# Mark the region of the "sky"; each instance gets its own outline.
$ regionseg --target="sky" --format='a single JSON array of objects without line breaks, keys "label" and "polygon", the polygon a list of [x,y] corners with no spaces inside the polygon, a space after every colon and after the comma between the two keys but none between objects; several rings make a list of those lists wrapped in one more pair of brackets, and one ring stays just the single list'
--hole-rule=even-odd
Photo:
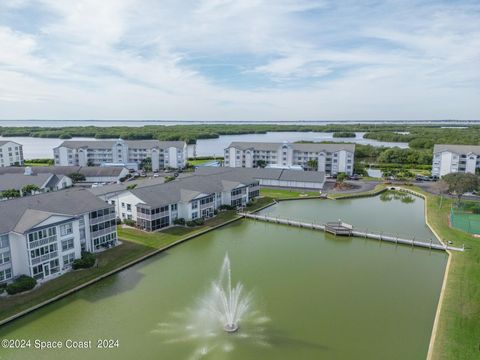
[{"label": "sky", "polygon": [[42,119],[234,120],[355,120],[480,119],[480,1],[346,0],[100,0],[0,0],[0,119]]}]

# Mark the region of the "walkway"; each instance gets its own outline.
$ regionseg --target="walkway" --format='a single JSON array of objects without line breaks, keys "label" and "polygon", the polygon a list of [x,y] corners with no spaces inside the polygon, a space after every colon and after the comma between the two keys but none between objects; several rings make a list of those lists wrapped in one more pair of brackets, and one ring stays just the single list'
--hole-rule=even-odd
[{"label": "walkway", "polygon": [[332,232],[335,224],[341,224],[342,226],[336,228],[349,229],[349,231],[339,231],[335,234],[342,235],[353,236],[367,238],[394,243],[431,249],[440,250],[465,251],[461,248],[429,242],[416,241],[415,239],[405,239],[394,236],[360,231],[355,230],[353,226],[343,223],[328,223],[324,225],[303,222],[299,221],[274,217],[270,217],[265,215],[259,215],[248,213],[238,213],[243,217],[257,220],[303,228],[305,228],[327,232]]}]

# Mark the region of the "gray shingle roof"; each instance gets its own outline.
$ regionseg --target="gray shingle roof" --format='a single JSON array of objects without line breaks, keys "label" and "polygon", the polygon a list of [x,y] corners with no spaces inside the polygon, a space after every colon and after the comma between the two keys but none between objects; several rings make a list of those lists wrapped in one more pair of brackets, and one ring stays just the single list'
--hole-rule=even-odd
[{"label": "gray shingle roof", "polygon": [[477,155],[480,155],[480,146],[478,145],[461,145],[439,144],[435,144],[433,152],[436,153],[446,151],[455,152],[453,153],[462,154],[473,153]]},{"label": "gray shingle roof", "polygon": [[153,207],[157,207],[180,202],[187,202],[202,194],[208,194],[231,190],[240,185],[249,185],[258,181],[247,174],[235,174],[226,172],[224,173],[201,175],[196,175],[175,180],[167,183],[132,189],[131,193],[139,198],[143,202]]},{"label": "gray shingle roof", "polygon": [[[182,141],[170,141],[148,140],[125,140],[125,142],[129,147],[133,149],[146,148],[158,148],[163,149],[171,147],[175,147],[179,149],[183,149],[186,143]],[[65,147],[75,149],[81,148],[98,149],[111,148],[118,140],[67,140],[63,142],[57,147]]]},{"label": "gray shingle roof", "polygon": [[[107,166],[103,167],[99,166],[94,167],[80,166],[36,166],[31,168],[34,174],[50,173],[58,175],[66,175],[77,172],[81,173],[87,177],[110,177],[119,176],[125,168],[120,166]],[[25,167],[4,167],[0,169],[0,174],[19,173],[23,174],[25,171]]]},{"label": "gray shingle roof", "polygon": [[31,184],[40,187],[40,188],[48,182],[54,175],[50,173],[45,173],[33,175],[27,175],[15,173],[9,173],[0,175],[0,191],[11,189],[15,189],[20,190],[23,186]]},{"label": "gray shingle roof", "polygon": [[0,202],[0,235],[14,230],[28,209],[37,211],[70,216],[75,216],[96,210],[103,209],[109,206],[103,201],[98,198],[87,190],[76,188],[70,188],[70,189],[19,198]]},{"label": "gray shingle roof", "polygon": [[22,145],[14,141],[10,140],[0,140],[0,146],[6,145],[4,144],[11,142],[9,143],[13,143],[17,145]]},{"label": "gray shingle roof", "polygon": [[[355,148],[355,144],[347,143],[330,144],[324,143],[291,143],[293,150],[315,152],[324,150],[329,152],[343,150],[354,152]],[[284,143],[276,142],[278,143],[270,142],[232,142],[228,147],[233,147],[241,150],[252,149],[268,151],[277,151]]]},{"label": "gray shingle roof", "polygon": [[299,170],[279,169],[245,168],[231,168],[227,167],[219,168],[201,167],[196,169],[195,174],[200,174],[204,175],[213,174],[224,174],[230,173],[230,176],[248,176],[257,179],[269,179],[276,180],[295,181],[308,182],[323,183],[325,179],[325,175],[323,172],[315,171],[305,171]]}]

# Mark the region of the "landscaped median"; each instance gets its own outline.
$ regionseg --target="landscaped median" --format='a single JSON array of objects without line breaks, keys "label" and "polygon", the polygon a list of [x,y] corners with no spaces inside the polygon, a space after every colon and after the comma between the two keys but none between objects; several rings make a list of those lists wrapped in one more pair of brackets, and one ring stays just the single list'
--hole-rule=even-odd
[{"label": "landscaped median", "polygon": [[123,244],[95,255],[98,261],[94,267],[70,272],[42,284],[33,290],[28,292],[6,297],[0,297],[0,325],[7,320],[12,320],[19,315],[25,314],[80,289],[119,271],[137,263],[142,260],[177,244],[241,218],[234,211],[219,212],[216,217],[206,221],[204,225],[190,228],[180,227],[173,227],[163,231],[150,233],[131,228],[118,228],[118,236]]}]

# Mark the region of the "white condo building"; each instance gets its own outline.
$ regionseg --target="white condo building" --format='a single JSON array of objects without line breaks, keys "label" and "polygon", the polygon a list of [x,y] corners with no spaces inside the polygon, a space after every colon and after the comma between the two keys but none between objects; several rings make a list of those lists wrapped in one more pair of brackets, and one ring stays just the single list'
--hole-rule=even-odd
[{"label": "white condo building", "polygon": [[463,173],[470,173],[475,174],[480,168],[480,146],[466,145],[435,145],[433,152],[432,175],[440,177],[450,173],[454,173],[458,172]]},{"label": "white condo building", "polygon": [[69,189],[0,202],[0,260],[0,283],[8,282],[21,275],[27,275],[40,280],[46,280],[57,276],[69,270],[73,261],[81,256],[81,251],[97,252],[103,248],[112,246],[117,243],[117,238],[114,207],[97,198],[87,190],[81,189]]},{"label": "white condo building", "polygon": [[333,175],[343,172],[349,175],[353,175],[355,144],[349,144],[300,143],[274,143],[252,142],[232,142],[229,147],[224,150],[225,166],[230,167],[244,167],[249,168],[258,166],[258,161],[260,160],[265,162],[267,166],[290,167],[300,166],[305,169],[309,169],[308,161],[313,160],[317,160],[317,168],[313,170],[324,172],[328,175]]},{"label": "white condo building", "polygon": [[125,140],[120,139],[116,140],[84,141],[65,141],[60,145],[53,149],[54,153],[55,165],[60,166],[88,166],[123,165],[130,168],[137,169],[141,162],[146,158],[151,158],[152,162],[152,170],[156,171],[165,168],[185,168],[187,160],[187,146],[185,142],[179,141],[137,140]]},{"label": "white condo building", "polygon": [[23,165],[24,160],[23,155],[23,148],[21,144],[11,141],[0,141],[0,167],[15,166],[19,166]]}]

